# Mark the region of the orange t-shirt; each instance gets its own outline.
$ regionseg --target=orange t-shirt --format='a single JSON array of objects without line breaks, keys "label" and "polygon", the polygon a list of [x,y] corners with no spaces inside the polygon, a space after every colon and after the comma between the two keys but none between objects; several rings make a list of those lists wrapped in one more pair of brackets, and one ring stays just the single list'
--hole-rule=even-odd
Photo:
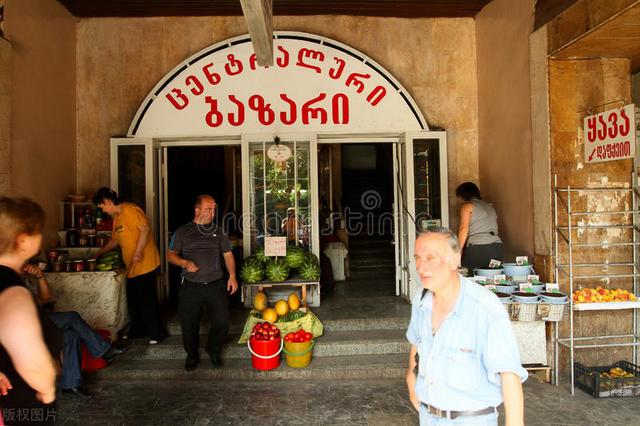
[{"label": "orange t-shirt", "polygon": [[140,235],[139,225],[145,224],[151,228],[147,217],[142,209],[136,205],[131,203],[121,203],[122,208],[121,213],[114,218],[113,223],[113,237],[121,247],[123,260],[129,272],[127,276],[130,278],[150,272],[157,268],[160,264],[160,257],[159,252],[155,244],[152,230],[150,229],[141,259],[138,263],[132,265],[132,261]]}]

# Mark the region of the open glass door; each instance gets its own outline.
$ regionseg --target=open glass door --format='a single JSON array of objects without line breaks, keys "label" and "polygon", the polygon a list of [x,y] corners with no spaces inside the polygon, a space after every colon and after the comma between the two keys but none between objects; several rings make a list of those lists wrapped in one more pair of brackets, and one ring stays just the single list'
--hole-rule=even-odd
[{"label": "open glass door", "polygon": [[399,206],[398,218],[399,222],[399,233],[403,241],[397,249],[397,255],[399,259],[399,265],[403,270],[400,274],[401,278],[399,285],[401,295],[410,299],[416,290],[421,286],[416,270],[414,256],[414,243],[418,233],[434,226],[449,227],[448,202],[448,189],[446,135],[444,131],[406,132],[398,148],[399,175],[396,179],[401,183],[396,187],[401,188],[402,192],[396,199],[403,201],[403,206]]},{"label": "open glass door", "polygon": [[[155,240],[158,245],[163,259],[164,259],[164,248],[161,243],[163,240],[162,229],[159,216],[161,212],[159,208],[161,201],[161,195],[158,189],[161,182],[161,177],[159,173],[160,164],[158,160],[159,153],[154,147],[154,141],[150,138],[110,138],[110,186],[117,191],[119,196],[123,199],[137,204],[144,210],[149,219],[154,235]],[[159,292],[159,298],[165,299],[164,285]],[[161,263],[161,273],[165,272],[164,264]]]}]

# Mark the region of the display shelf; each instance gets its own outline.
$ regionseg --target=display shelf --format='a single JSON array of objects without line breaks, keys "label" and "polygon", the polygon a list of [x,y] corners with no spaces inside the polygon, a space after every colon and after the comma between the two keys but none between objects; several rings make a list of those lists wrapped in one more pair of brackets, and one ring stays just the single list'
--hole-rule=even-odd
[{"label": "display shelf", "polygon": [[[640,241],[638,189],[635,185],[637,181],[635,174],[631,176],[631,186],[626,188],[558,188],[556,176],[554,186],[554,263],[555,279],[558,283],[560,272],[568,280],[569,294],[568,334],[560,338],[557,325],[553,329],[554,353],[553,366],[554,370],[555,384],[558,385],[559,377],[558,371],[560,346],[568,349],[570,366],[571,394],[574,395],[576,380],[574,368],[575,350],[601,348],[628,347],[632,348],[633,364],[637,359],[637,348],[640,344],[640,337],[638,331],[640,301],[581,303],[574,303],[572,296],[577,282],[584,283],[584,280],[602,280],[597,283],[607,288],[611,279],[624,279],[627,285],[631,282],[633,294],[638,294],[638,285],[640,274],[638,263],[638,248]],[[603,311],[613,311],[631,309],[631,317],[633,334],[618,336],[576,336],[574,325],[576,312]],[[626,209],[615,208],[609,211],[584,209],[574,210],[575,200],[585,196],[615,199],[629,197],[631,202]],[[607,232],[612,230],[619,231],[618,236],[611,241],[602,241],[595,243],[584,243],[579,241],[581,236],[592,231]],[[627,248],[630,259],[619,259],[615,262],[609,262],[607,247]],[[563,263],[559,262],[559,244],[563,245],[568,262]],[[574,263],[574,256],[590,256],[589,262]],[[595,248],[603,250],[603,259],[598,259],[593,250]],[[583,202],[579,205],[595,206],[594,200],[590,199],[587,203]],[[591,274],[583,268],[601,268]],[[606,343],[607,339],[623,339],[624,341]],[[559,212],[564,216],[565,223],[559,223]],[[596,224],[589,223],[589,216],[593,216]]]},{"label": "display shelf", "polygon": [[594,311],[615,310],[632,309],[636,309],[640,308],[640,301],[628,301],[624,302],[606,302],[584,303],[573,303],[573,311]]}]

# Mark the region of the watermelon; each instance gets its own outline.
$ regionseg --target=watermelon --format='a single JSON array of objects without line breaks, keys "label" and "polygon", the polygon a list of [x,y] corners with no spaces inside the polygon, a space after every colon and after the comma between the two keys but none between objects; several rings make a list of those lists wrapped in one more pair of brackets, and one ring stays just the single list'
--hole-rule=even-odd
[{"label": "watermelon", "polygon": [[307,255],[306,256],[306,251],[301,248],[297,246],[288,246],[285,259],[290,268],[296,268],[300,267],[305,260]]},{"label": "watermelon", "polygon": [[239,276],[242,281],[248,283],[255,283],[264,280],[264,266],[261,261],[254,257],[249,257],[244,260],[240,268],[239,272]]},{"label": "watermelon", "polygon": [[321,272],[319,263],[314,260],[308,258],[299,268],[299,273],[301,278],[305,280],[316,281],[320,278],[320,272]]},{"label": "watermelon", "polygon": [[318,265],[320,264],[320,262],[317,256],[314,254],[310,252],[306,254],[306,262],[310,262],[314,263]]},{"label": "watermelon", "polygon": [[289,276],[290,268],[285,259],[280,258],[276,258],[268,261],[265,267],[266,276],[269,281],[276,282],[281,282],[286,280]]},{"label": "watermelon", "polygon": [[266,264],[267,261],[269,261],[269,257],[265,256],[264,249],[263,247],[259,247],[254,253],[252,257],[254,257],[264,264]]}]

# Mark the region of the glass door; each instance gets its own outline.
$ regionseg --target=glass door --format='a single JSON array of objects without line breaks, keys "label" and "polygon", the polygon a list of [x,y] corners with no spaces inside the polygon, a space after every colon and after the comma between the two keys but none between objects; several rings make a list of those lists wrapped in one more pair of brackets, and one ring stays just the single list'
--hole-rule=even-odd
[{"label": "glass door", "polygon": [[285,237],[288,245],[297,245],[319,256],[319,212],[317,196],[317,143],[314,135],[290,135],[279,137],[272,135],[260,135],[256,136],[244,136],[242,141],[243,171],[243,187],[248,188],[248,193],[243,199],[243,244],[245,258],[264,246],[265,238],[278,236]]},{"label": "glass door", "polygon": [[[159,207],[162,201],[159,189],[161,184],[159,153],[155,148],[153,138],[110,138],[110,187],[115,190],[122,199],[139,205],[145,212],[150,222],[155,240],[159,247],[162,256],[164,259],[164,247],[162,247],[163,235],[163,230],[160,224],[160,217],[161,211]],[[159,292],[160,298],[165,299],[164,286]],[[161,263],[161,273],[165,272],[164,263]]]},{"label": "glass door", "polygon": [[406,243],[406,253],[401,252],[408,268],[408,283],[402,288],[401,295],[411,298],[415,291],[420,288],[421,284],[416,272],[414,256],[414,244],[418,233],[434,226],[449,227],[448,202],[448,185],[446,135],[445,131],[409,132],[405,133],[400,145],[400,158],[404,160],[403,192],[401,199],[405,204],[400,215],[401,221],[400,227],[406,225],[402,235]]}]

